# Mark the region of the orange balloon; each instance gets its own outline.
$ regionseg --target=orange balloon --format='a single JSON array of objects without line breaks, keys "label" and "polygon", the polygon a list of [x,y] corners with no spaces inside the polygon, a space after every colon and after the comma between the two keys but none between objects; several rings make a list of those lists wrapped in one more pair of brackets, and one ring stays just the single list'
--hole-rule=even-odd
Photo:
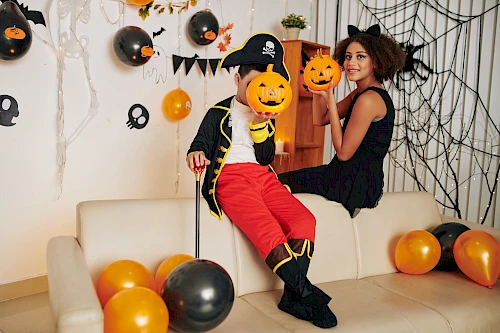
[{"label": "orange balloon", "polygon": [[168,93],[164,98],[162,104],[162,110],[165,117],[170,120],[175,121],[181,120],[188,116],[191,110],[192,103],[190,98],[188,94],[183,90],[179,88]]},{"label": "orange balloon", "polygon": [[439,261],[441,254],[441,248],[439,242],[434,235],[429,232],[422,230],[414,230],[403,235],[399,240],[396,247],[395,259],[396,267],[402,272],[409,274],[423,274],[428,272],[434,268]]},{"label": "orange balloon", "polygon": [[152,0],[127,0],[128,5],[129,4],[141,6],[147,5],[149,3],[154,1]]},{"label": "orange balloon", "polygon": [[168,310],[162,298],[153,291],[143,287],[137,287],[121,291],[113,296],[106,305],[104,309],[104,333],[166,333],[168,328],[169,320],[169,315]]},{"label": "orange balloon", "polygon": [[195,259],[193,256],[185,254],[178,254],[170,257],[164,260],[160,265],[156,273],[155,279],[156,287],[156,292],[160,293],[164,282],[170,272],[174,269],[179,265],[187,261]]},{"label": "orange balloon", "polygon": [[153,275],[146,267],[136,261],[128,260],[120,260],[108,265],[100,274],[97,284],[97,294],[102,306],[104,307],[110,298],[117,293],[125,289],[129,289],[135,287],[145,287],[155,291],[155,284]]},{"label": "orange balloon", "polygon": [[486,232],[479,230],[468,230],[460,235],[455,242],[453,249],[454,258],[458,266],[464,274],[479,284],[491,288],[496,282],[500,273],[500,246],[498,242],[493,236]]}]

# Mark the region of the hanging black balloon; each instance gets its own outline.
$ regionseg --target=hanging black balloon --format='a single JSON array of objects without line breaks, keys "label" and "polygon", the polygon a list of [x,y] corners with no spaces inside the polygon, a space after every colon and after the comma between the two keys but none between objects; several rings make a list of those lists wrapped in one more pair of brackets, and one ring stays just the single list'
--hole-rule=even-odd
[{"label": "hanging black balloon", "polygon": [[193,42],[199,45],[208,45],[215,41],[218,35],[219,31],[219,25],[217,20],[213,13],[207,9],[198,12],[193,15],[190,20],[188,24],[188,34]]},{"label": "hanging black balloon", "polygon": [[154,53],[152,41],[147,32],[140,28],[135,26],[126,26],[117,31],[113,40],[113,50],[118,59],[123,63],[129,66],[141,66],[148,62]]},{"label": "hanging black balloon", "polygon": [[453,247],[454,243],[459,236],[466,231],[470,230],[468,227],[462,224],[454,222],[448,222],[439,225],[430,232],[438,239],[441,246],[441,257],[438,263],[433,269],[443,271],[453,271],[459,269],[455,261],[453,254]]},{"label": "hanging black balloon", "polygon": [[17,5],[14,2],[8,1],[0,5],[0,59],[9,61],[16,60],[24,56],[30,49],[32,42],[32,34],[30,26],[26,18]]},{"label": "hanging black balloon", "polygon": [[160,293],[167,306],[169,313],[169,325],[178,332],[206,332],[213,329],[222,323],[229,314],[232,308],[235,296],[233,283],[227,272],[220,265],[208,260],[196,259],[184,263],[176,267],[168,276],[164,283]]}]

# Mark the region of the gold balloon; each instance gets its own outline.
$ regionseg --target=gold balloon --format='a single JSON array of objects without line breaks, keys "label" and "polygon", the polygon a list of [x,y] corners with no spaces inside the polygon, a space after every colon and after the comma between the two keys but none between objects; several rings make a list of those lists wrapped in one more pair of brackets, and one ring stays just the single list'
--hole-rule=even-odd
[{"label": "gold balloon", "polygon": [[493,236],[486,232],[479,230],[469,230],[460,235],[455,242],[453,249],[454,258],[458,266],[464,274],[479,284],[491,288],[496,282],[500,273],[500,246],[498,242]]},{"label": "gold balloon", "polygon": [[159,294],[161,291],[161,289],[165,280],[168,276],[169,273],[179,265],[189,260],[195,259],[193,256],[185,254],[178,254],[170,257],[164,260],[160,265],[156,273],[155,280],[156,286],[156,290]]},{"label": "gold balloon", "polygon": [[108,265],[101,273],[97,282],[96,292],[103,308],[110,298],[117,293],[125,289],[129,289],[135,287],[145,287],[155,291],[155,284],[153,275],[146,267],[139,263],[131,260],[120,260]]},{"label": "gold balloon", "polygon": [[422,230],[414,230],[403,235],[398,242],[396,248],[395,259],[396,267],[402,272],[409,274],[423,274],[428,272],[434,268],[439,261],[441,254],[441,248],[439,242],[434,235],[429,232]]},{"label": "gold balloon", "polygon": [[141,6],[144,6],[151,2],[153,2],[153,0],[127,0],[128,5],[129,4]]},{"label": "gold balloon", "polygon": [[181,120],[188,116],[191,110],[192,103],[190,98],[188,94],[182,89],[178,88],[168,93],[164,98],[162,104],[162,110],[165,117],[170,120],[175,121]]},{"label": "gold balloon", "polygon": [[169,320],[169,315],[168,310],[162,298],[153,291],[143,287],[137,287],[121,291],[112,297],[106,305],[104,309],[104,333],[166,333],[168,328]]}]

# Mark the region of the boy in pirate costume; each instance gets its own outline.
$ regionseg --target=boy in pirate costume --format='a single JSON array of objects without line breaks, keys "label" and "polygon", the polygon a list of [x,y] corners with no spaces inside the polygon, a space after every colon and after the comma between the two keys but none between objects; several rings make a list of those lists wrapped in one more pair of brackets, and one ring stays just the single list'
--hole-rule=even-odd
[{"label": "boy in pirate costume", "polygon": [[190,147],[187,157],[188,167],[192,170],[196,167],[207,165],[202,192],[209,205],[212,215],[222,219],[222,210],[246,235],[257,249],[268,265],[285,283],[284,293],[280,302],[278,308],[300,319],[309,321],[318,327],[329,328],[337,325],[337,319],[328,306],[331,298],[308,280],[306,275],[313,252],[316,222],[313,214],[279,182],[276,175],[270,167],[275,155],[274,133],[275,115],[260,115],[249,107],[246,98],[246,89],[251,80],[266,70],[267,65],[273,63],[273,69],[289,81],[289,75],[284,63],[284,52],[282,44],[275,36],[267,33],[259,33],[248,38],[242,46],[228,53],[221,61],[221,68],[240,66],[234,78],[237,89],[236,95],[223,100],[208,110]]}]

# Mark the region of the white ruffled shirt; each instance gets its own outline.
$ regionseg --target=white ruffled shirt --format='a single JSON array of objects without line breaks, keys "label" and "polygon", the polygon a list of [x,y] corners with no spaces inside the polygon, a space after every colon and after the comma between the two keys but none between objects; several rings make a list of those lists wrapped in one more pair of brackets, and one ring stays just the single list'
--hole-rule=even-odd
[{"label": "white ruffled shirt", "polygon": [[239,102],[234,97],[231,103],[230,110],[230,122],[232,129],[232,146],[226,157],[225,164],[246,163],[258,163],[255,156],[254,143],[250,130],[249,125],[252,121],[254,117],[254,114],[250,107]]}]

